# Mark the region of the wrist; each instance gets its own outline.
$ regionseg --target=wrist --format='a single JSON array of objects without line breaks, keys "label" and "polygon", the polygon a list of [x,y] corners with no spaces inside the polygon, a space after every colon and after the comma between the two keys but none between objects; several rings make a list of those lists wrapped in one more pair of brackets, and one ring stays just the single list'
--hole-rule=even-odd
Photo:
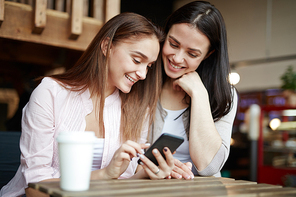
[{"label": "wrist", "polygon": [[198,90],[192,91],[191,96],[191,100],[195,99],[200,102],[209,101],[209,95],[206,89],[202,90],[196,91]]},{"label": "wrist", "polygon": [[106,179],[111,179],[113,178],[109,176],[107,172],[106,168],[102,168],[104,169],[100,169],[93,171],[92,170],[91,176],[91,180],[95,180]]}]

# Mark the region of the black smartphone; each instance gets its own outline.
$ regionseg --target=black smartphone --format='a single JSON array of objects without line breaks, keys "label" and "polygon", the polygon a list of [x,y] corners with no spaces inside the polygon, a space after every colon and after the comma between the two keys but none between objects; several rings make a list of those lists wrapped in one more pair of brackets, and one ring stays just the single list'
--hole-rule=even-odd
[{"label": "black smartphone", "polygon": [[[148,158],[155,164],[158,166],[158,162],[152,153],[153,148],[154,150],[156,147],[165,159],[165,156],[163,152],[164,147],[168,147],[172,153],[183,143],[184,139],[185,138],[181,137],[167,133],[163,133],[153,144],[153,145],[148,148],[144,155]],[[138,163],[140,163],[140,159],[139,158]]]}]

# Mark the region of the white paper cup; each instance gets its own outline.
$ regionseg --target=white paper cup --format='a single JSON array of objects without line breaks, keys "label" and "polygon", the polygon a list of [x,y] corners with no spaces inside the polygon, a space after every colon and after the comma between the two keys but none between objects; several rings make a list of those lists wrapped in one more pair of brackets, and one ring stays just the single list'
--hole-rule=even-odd
[{"label": "white paper cup", "polygon": [[60,181],[60,185],[61,189],[68,191],[84,191],[89,189],[92,162],[93,158],[93,149],[95,140],[95,136],[94,132],[90,131],[86,131],[82,132],[62,132],[58,135],[57,139],[59,150],[60,176],[61,174]]}]

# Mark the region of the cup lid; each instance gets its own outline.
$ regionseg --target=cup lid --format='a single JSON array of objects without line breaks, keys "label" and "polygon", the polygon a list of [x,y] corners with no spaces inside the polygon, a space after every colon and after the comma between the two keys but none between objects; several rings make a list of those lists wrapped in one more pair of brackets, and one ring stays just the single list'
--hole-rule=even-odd
[{"label": "cup lid", "polygon": [[95,133],[92,131],[63,131],[59,133],[56,139],[58,141],[56,142],[67,143],[94,143],[95,141]]}]

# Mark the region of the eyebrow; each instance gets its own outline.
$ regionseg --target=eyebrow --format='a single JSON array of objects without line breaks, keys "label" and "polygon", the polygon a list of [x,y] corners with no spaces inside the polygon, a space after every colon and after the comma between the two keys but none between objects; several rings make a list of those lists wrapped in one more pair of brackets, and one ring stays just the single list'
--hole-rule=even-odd
[{"label": "eyebrow", "polygon": [[132,52],[137,54],[141,56],[143,58],[147,60],[149,58],[147,56],[142,53],[138,51],[132,51]]},{"label": "eyebrow", "polygon": [[[177,39],[170,35],[169,34],[169,38],[170,38],[175,41],[179,46],[180,44],[180,43]],[[202,53],[199,49],[189,48],[188,47],[189,50],[199,52],[201,55]]]}]

